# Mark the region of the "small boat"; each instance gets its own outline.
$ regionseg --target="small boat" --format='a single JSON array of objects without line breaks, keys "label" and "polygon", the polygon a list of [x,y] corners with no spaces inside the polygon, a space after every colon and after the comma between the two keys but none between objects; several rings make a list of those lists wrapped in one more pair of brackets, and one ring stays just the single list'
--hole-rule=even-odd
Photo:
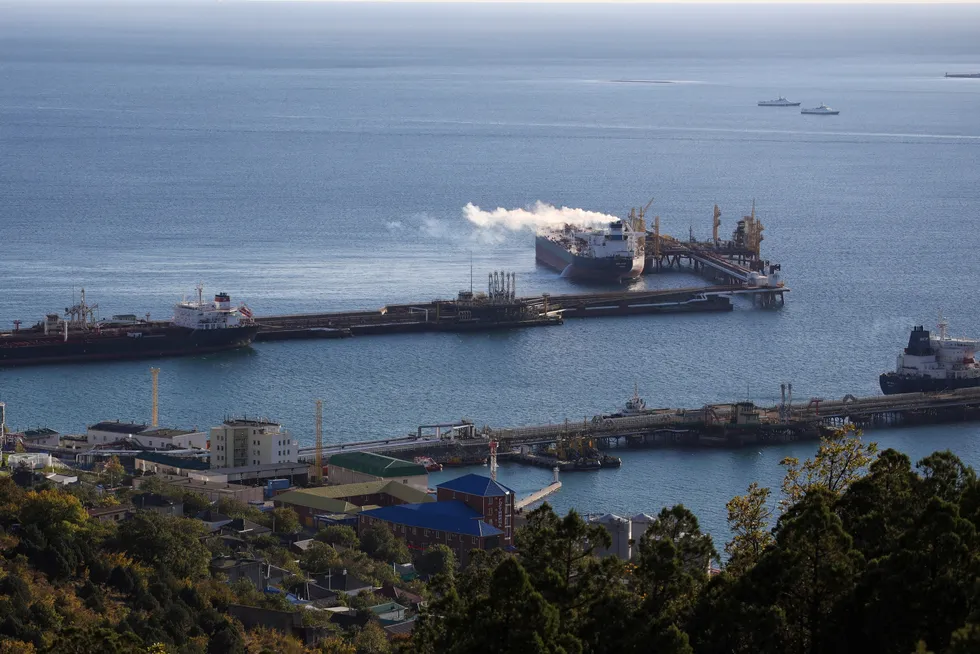
[{"label": "small boat", "polygon": [[818,115],[838,115],[840,112],[827,106],[827,105],[822,104],[818,107],[814,108],[805,108],[801,110],[801,114]]},{"label": "small boat", "polygon": [[414,462],[423,466],[427,472],[435,472],[443,470],[443,466],[430,457],[424,456],[418,456],[420,457],[415,457]]},{"label": "small boat", "polygon": [[759,101],[757,106],[764,107],[791,107],[800,106],[801,102],[792,102],[781,95],[778,99],[774,100]]}]

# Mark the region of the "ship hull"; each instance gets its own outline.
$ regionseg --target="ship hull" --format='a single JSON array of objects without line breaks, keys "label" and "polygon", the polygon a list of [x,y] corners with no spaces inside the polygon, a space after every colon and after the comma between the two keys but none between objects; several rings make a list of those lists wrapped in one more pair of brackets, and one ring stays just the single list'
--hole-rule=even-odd
[{"label": "ship hull", "polygon": [[577,256],[553,241],[542,236],[536,236],[536,261],[561,273],[564,277],[575,280],[599,282],[618,282],[639,277],[643,270],[645,260],[642,254],[633,256],[632,259],[625,257],[594,258]]},{"label": "ship hull", "polygon": [[926,377],[904,376],[893,373],[880,374],[879,382],[882,392],[886,395],[921,392],[934,392],[954,390],[964,388],[980,387],[980,378],[939,379]]},{"label": "ship hull", "polygon": [[209,330],[194,330],[174,326],[79,333],[70,333],[67,341],[56,335],[47,336],[11,335],[0,337],[0,367],[34,365],[53,363],[66,363],[197,355],[245,347],[252,343],[258,330],[256,325]]}]

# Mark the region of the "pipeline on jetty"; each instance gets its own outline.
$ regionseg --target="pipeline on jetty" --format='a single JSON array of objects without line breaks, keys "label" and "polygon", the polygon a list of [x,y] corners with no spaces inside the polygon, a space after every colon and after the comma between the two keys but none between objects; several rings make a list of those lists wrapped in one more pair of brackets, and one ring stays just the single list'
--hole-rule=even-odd
[{"label": "pipeline on jetty", "polygon": [[[424,435],[420,433],[398,438],[332,445],[324,448],[325,456],[347,451],[374,451],[402,457],[424,455],[441,462],[450,457],[465,457],[475,462],[486,458],[490,441],[499,443],[501,460],[516,457],[520,449],[551,445],[572,437],[587,438],[601,448],[666,447],[727,447],[752,446],[819,438],[822,429],[838,427],[849,423],[864,428],[884,428],[903,425],[949,423],[980,420],[980,387],[937,393],[914,393],[860,398],[849,395],[840,400],[810,399],[794,406],[791,398],[771,407],[761,407],[749,402],[706,405],[698,409],[643,409],[630,414],[622,413],[595,416],[582,422],[508,428],[477,428],[470,420],[454,423],[442,433]],[[301,459],[312,459],[313,448],[300,449]]]}]

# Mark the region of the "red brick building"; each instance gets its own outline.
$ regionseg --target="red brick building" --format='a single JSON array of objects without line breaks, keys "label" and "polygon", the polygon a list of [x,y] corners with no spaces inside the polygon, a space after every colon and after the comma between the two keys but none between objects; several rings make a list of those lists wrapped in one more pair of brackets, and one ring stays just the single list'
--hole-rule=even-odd
[{"label": "red brick building", "polygon": [[484,522],[495,527],[503,532],[501,547],[507,548],[513,544],[515,493],[510,489],[487,477],[474,474],[469,474],[437,485],[437,502],[457,500],[461,501],[481,515]]}]

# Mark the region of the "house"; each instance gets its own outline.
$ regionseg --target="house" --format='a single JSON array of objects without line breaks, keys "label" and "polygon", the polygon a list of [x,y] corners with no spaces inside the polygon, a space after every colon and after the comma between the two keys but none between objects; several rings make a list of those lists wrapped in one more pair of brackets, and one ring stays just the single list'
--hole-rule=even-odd
[{"label": "house", "polygon": [[265,587],[265,571],[266,565],[263,561],[252,558],[237,559],[232,557],[215,557],[210,564],[210,568],[213,574],[226,574],[230,585],[241,579],[246,579],[252,583],[256,589],[262,591]]},{"label": "house", "polygon": [[507,547],[513,545],[515,494],[511,489],[485,476],[474,474],[468,474],[437,485],[436,490],[437,501],[446,501],[457,500],[463,502],[480,514],[485,522],[495,527],[503,532],[501,547]]},{"label": "house", "polygon": [[355,513],[365,506],[388,506],[398,504],[431,502],[435,499],[424,491],[399,481],[381,479],[365,482],[295,490],[282,493],[274,498],[275,505],[289,507],[296,511],[302,523],[310,527],[315,526],[316,516],[328,513]]},{"label": "house", "polygon": [[53,473],[48,473],[44,475],[47,480],[53,483],[63,486],[78,483],[78,477],[73,475],[72,476]]},{"label": "house", "polygon": [[220,528],[232,522],[232,518],[213,510],[209,509],[199,513],[196,518],[204,523],[209,532],[215,532],[220,530]]},{"label": "house", "polygon": [[283,430],[281,424],[264,419],[237,418],[225,420],[222,425],[211,429],[211,442],[212,464],[213,468],[236,467],[297,462],[298,445],[288,431]]},{"label": "house", "polygon": [[181,517],[183,514],[183,502],[179,500],[175,500],[171,498],[154,493],[144,493],[133,496],[131,500],[136,509],[152,511],[166,515]]},{"label": "house", "polygon": [[234,604],[228,604],[228,613],[241,622],[246,629],[253,629],[257,627],[263,627],[295,636],[305,645],[314,645],[330,632],[325,628],[303,626],[303,609],[288,612]]},{"label": "house", "polygon": [[8,434],[8,438],[21,442],[26,448],[35,447],[58,447],[60,443],[60,433],[54,430],[46,427],[37,427],[36,429],[28,430],[21,432]]},{"label": "house", "polygon": [[370,583],[362,580],[348,573],[346,569],[341,570],[332,570],[320,575],[316,576],[316,583],[320,586],[329,590],[337,591],[348,596],[352,596],[357,595],[363,592],[374,592],[378,588]]},{"label": "house", "polygon": [[383,604],[368,607],[370,611],[375,614],[382,623],[395,623],[405,621],[407,608],[395,602],[388,602]]},{"label": "house", "polygon": [[215,462],[212,457],[211,469],[198,471],[189,470],[186,475],[194,480],[212,483],[237,483],[249,485],[259,485],[264,484],[271,480],[286,479],[290,485],[305,485],[309,478],[310,466],[306,463],[294,462],[272,463],[220,468],[215,466]]},{"label": "house", "polygon": [[90,519],[100,522],[119,522],[125,520],[131,516],[134,510],[133,506],[129,504],[120,504],[115,506],[95,507],[86,509]]},{"label": "house", "polygon": [[394,480],[417,488],[423,491],[428,489],[428,474],[423,465],[369,452],[344,452],[330,457],[327,467],[328,481],[330,485],[339,485],[381,480]]},{"label": "house", "polygon": [[385,582],[380,590],[375,591],[374,594],[404,605],[415,610],[423,603],[423,598],[420,596],[405,590],[396,587],[389,582]]},{"label": "house", "polygon": [[405,638],[410,637],[416,623],[415,617],[410,620],[384,626],[383,628],[389,640],[396,638]]},{"label": "house", "polygon": [[243,518],[235,518],[224,524],[219,527],[219,532],[225,535],[231,535],[241,537],[256,536],[268,534],[272,533],[272,529],[253,522]]},{"label": "house", "polygon": [[450,548],[464,567],[468,562],[468,552],[473,549],[492,549],[503,546],[504,531],[484,521],[481,514],[460,500],[418,504],[407,504],[362,511],[358,516],[358,533],[374,524],[386,524],[395,536],[405,541],[410,549],[424,550],[435,544],[443,544]]}]

